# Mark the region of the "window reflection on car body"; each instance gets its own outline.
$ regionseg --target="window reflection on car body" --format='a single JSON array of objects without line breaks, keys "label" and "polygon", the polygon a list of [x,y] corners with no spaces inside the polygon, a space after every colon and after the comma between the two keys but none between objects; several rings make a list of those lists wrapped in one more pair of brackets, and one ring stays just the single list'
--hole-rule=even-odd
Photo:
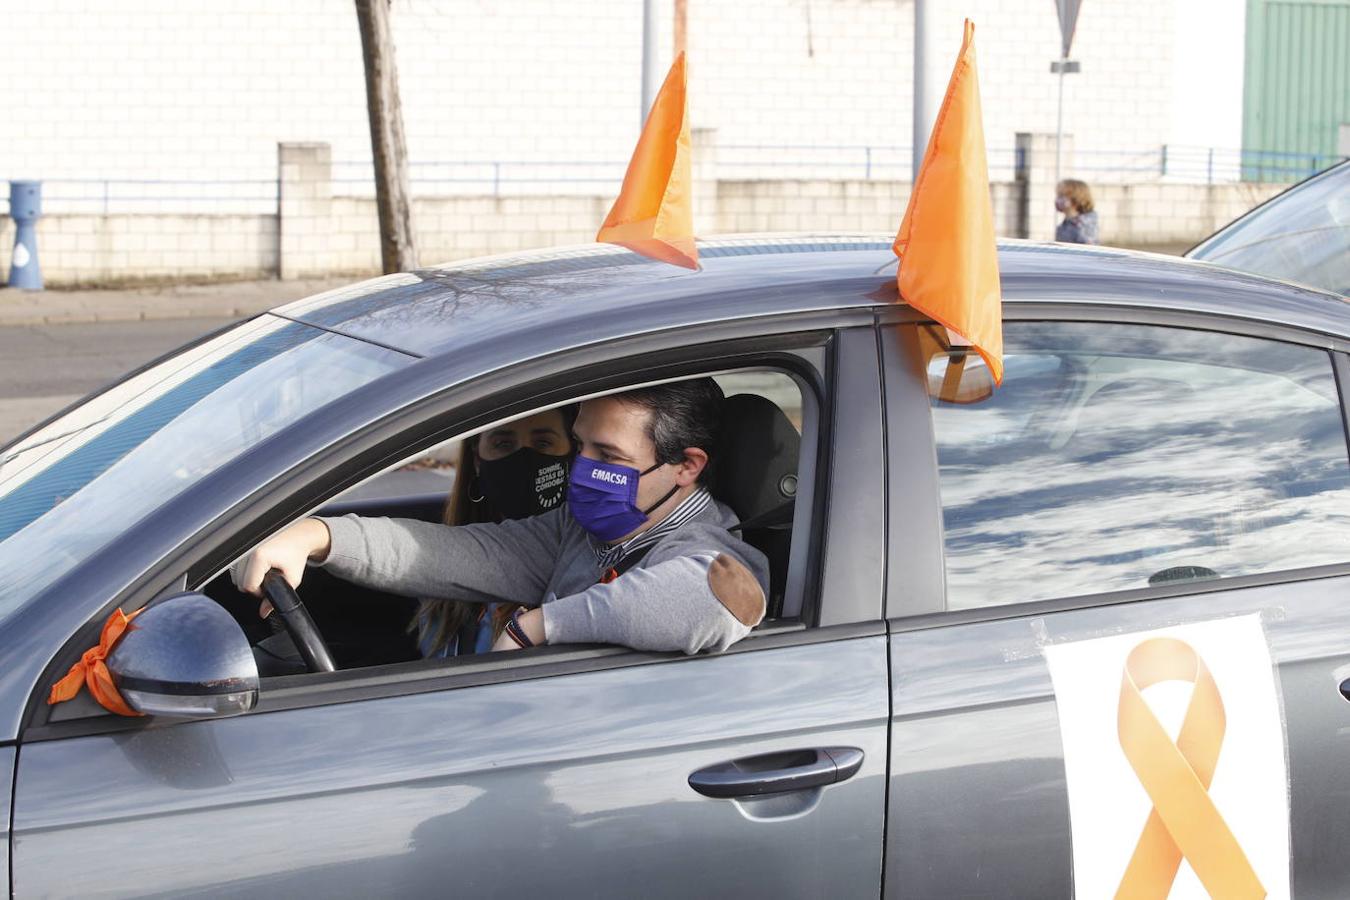
[{"label": "window reflection on car body", "polygon": [[[950,608],[961,608],[1097,593],[1200,578],[1228,577],[1340,562],[1350,555],[1335,538],[1350,524],[1350,467],[1346,459],[1340,405],[1328,354],[1318,349],[1216,333],[1146,326],[1025,322],[1006,327],[1008,374],[1004,385],[983,401],[965,405],[932,398],[943,504]],[[947,365],[948,350],[929,359],[929,376]]]}]

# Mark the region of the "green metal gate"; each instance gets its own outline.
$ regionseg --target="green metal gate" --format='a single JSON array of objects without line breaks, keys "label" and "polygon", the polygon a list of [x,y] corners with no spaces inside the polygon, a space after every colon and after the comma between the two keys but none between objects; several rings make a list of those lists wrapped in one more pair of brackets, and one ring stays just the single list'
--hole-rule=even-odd
[{"label": "green metal gate", "polygon": [[1248,180],[1292,181],[1325,167],[1340,158],[1337,153],[1338,126],[1350,122],[1350,0],[1248,0],[1246,27],[1243,138],[1243,178]]}]

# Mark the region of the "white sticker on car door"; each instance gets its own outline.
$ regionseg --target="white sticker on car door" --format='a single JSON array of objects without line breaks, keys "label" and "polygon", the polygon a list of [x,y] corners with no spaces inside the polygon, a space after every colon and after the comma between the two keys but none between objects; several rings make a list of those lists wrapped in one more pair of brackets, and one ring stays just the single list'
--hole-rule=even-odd
[{"label": "white sticker on car door", "polygon": [[1064,752],[1072,833],[1075,894],[1080,897],[1289,897],[1289,820],[1284,735],[1271,659],[1258,614],[1049,646],[1044,650],[1053,680]]}]

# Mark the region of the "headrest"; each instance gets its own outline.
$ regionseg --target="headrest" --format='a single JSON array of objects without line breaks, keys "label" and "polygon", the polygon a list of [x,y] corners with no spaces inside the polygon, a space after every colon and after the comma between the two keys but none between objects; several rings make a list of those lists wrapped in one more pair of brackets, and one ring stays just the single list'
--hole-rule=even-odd
[{"label": "headrest", "polygon": [[723,400],[722,426],[714,468],[712,491],[717,498],[730,505],[741,521],[749,520],[781,506],[796,497],[800,436],[782,410],[771,400],[755,394],[735,394]]}]

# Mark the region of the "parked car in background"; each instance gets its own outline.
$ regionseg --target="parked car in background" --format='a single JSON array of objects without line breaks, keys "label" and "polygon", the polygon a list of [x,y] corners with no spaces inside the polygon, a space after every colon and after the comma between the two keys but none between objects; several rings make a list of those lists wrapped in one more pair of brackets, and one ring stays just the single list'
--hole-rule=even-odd
[{"label": "parked car in background", "polygon": [[[738,238],[700,245],[701,272],[688,272],[606,246],[517,255],[382,278],[278,308],[153,363],[0,451],[0,776],[14,788],[0,793],[0,880],[16,896],[124,896],[1059,897],[1109,895],[1155,847],[1181,881],[1236,872],[1275,896],[1342,896],[1350,882],[1350,680],[1350,446],[1350,307],[1334,294],[1182,260],[1113,250],[1011,242],[1001,246],[1007,374],[997,389],[980,359],[897,298],[890,237]],[[745,533],[770,556],[773,584],[766,621],[726,653],[688,656],[570,645],[434,660],[391,654],[414,601],[372,594],[314,569],[299,589],[339,670],[259,678],[250,648],[271,633],[224,570],[259,541],[314,510],[438,519],[444,496],[378,490],[380,476],[506,419],[651,382],[711,375],[754,416],[734,415],[716,489],[745,520],[784,503],[788,513]],[[116,717],[81,696],[53,707],[46,696],[118,608],[143,611],[110,666],[141,718]],[[1186,810],[1233,839],[1193,845],[1126,725],[1169,703],[1149,753],[1194,770]]]},{"label": "parked car in background", "polygon": [[1350,295],[1350,159],[1300,182],[1250,211],[1185,253],[1187,257],[1302,284],[1343,295]]}]

